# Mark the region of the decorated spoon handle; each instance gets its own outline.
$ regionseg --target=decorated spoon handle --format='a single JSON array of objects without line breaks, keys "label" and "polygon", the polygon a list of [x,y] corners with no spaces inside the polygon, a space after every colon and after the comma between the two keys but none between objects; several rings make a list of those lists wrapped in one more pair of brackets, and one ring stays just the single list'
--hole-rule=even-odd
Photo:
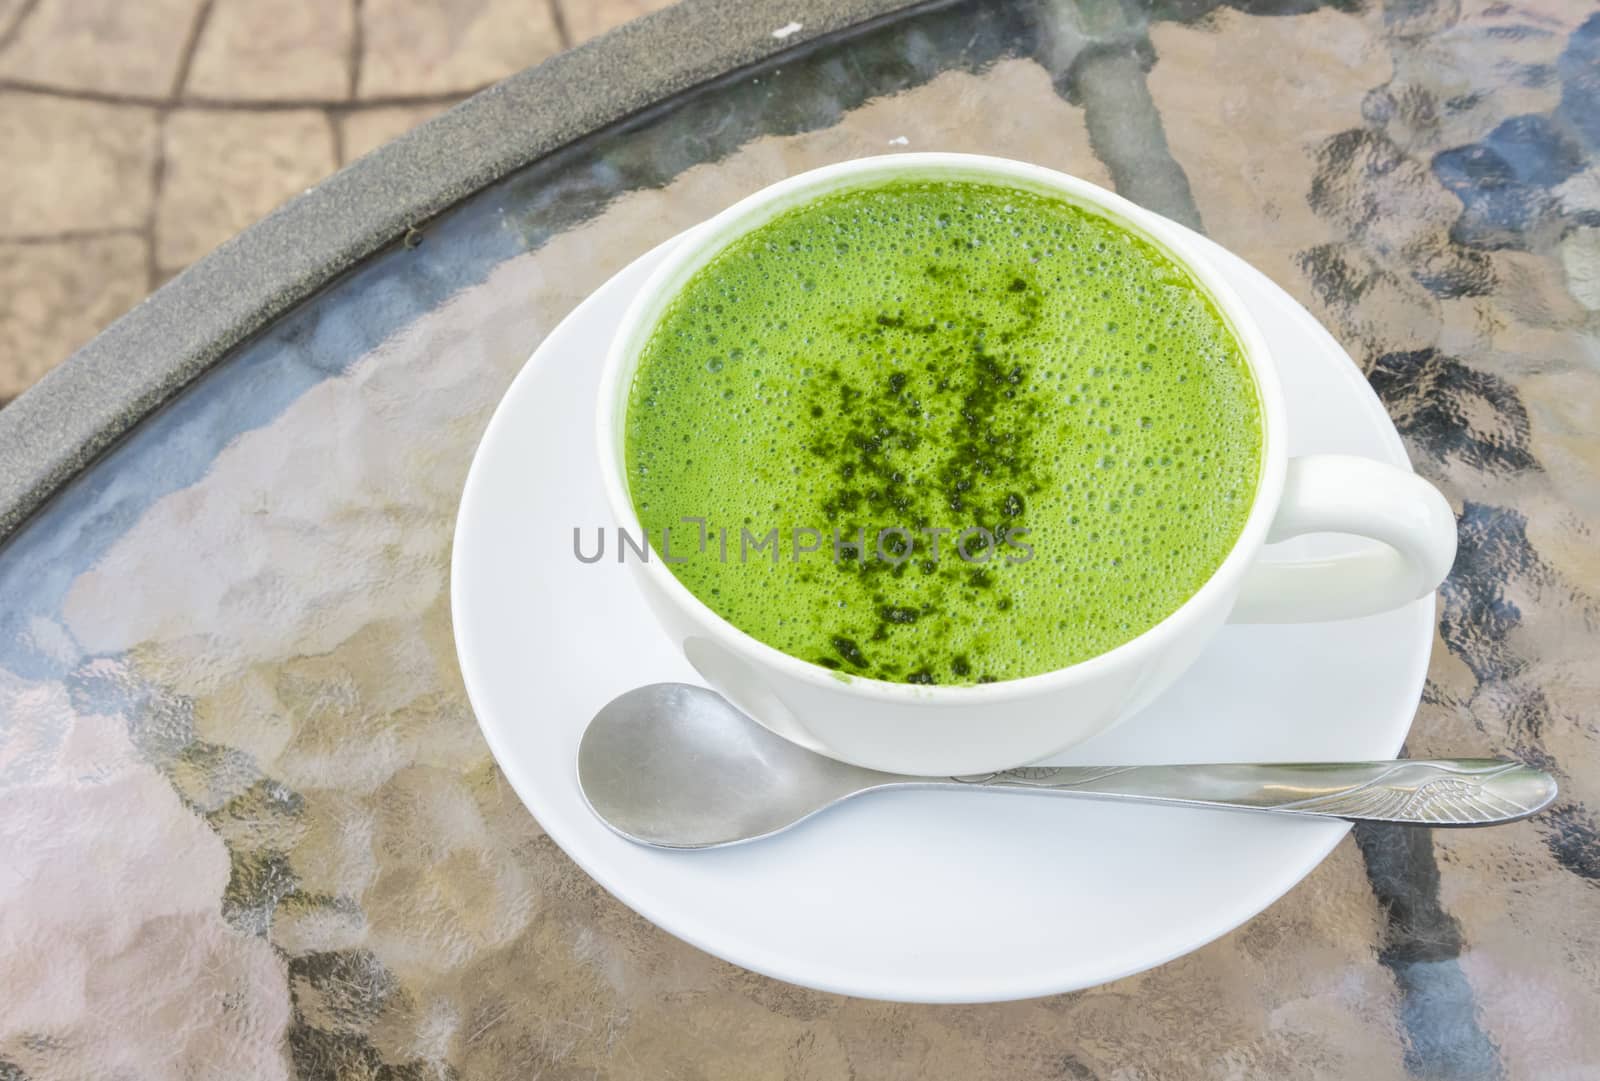
[{"label": "decorated spoon handle", "polygon": [[1025,789],[1064,795],[1258,811],[1439,827],[1487,825],[1513,821],[1535,814],[1554,800],[1557,790],[1554,779],[1546,772],[1504,759],[1448,759],[1353,763],[1237,764],[1100,767],[1030,767],[950,779],[957,784],[1006,789]]}]

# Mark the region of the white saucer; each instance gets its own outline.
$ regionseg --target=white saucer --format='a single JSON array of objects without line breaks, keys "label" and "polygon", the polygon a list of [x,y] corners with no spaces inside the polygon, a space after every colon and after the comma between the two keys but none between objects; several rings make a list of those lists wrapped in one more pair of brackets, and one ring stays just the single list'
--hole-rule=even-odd
[{"label": "white saucer", "polygon": [[[601,356],[626,304],[664,252],[664,246],[633,263],[577,308],[539,347],[501,402],[477,452],[464,490],[453,551],[451,608],[465,685],[490,748],[520,797],[555,841],[611,893],[660,927],[721,958],[780,979],[825,990],[893,1000],[968,1002],[1028,997],[1083,988],[1156,966],[1225,934],[1280,897],[1322,860],[1348,828],[1339,823],[969,792],[906,792],[863,798],[761,844],[697,853],[656,852],[623,841],[590,815],[576,786],[575,757],[580,735],[593,712],[623,690],[653,681],[700,681],[656,627],[625,566],[579,563],[572,552],[574,526],[610,529],[593,448],[592,416]],[[1080,763],[1385,759],[1398,753],[1422,690],[1435,612],[1431,597],[1382,616],[1334,624],[1227,628],[1186,676],[1149,710],[1059,759]],[[1281,368],[1288,408],[1290,453],[1345,452],[1408,464],[1395,428],[1351,360],[1311,316],[1264,275],[1204,240],[1260,322]],[[1303,537],[1296,554],[1344,541]]]}]

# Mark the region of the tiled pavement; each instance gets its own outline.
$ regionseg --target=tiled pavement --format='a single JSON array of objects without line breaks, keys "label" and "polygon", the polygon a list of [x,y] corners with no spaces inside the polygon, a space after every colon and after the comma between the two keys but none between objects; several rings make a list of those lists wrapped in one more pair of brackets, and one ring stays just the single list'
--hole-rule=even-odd
[{"label": "tiled pavement", "polygon": [[0,406],[10,400],[153,289],[222,241],[331,172],[490,83],[672,0],[0,0]]}]

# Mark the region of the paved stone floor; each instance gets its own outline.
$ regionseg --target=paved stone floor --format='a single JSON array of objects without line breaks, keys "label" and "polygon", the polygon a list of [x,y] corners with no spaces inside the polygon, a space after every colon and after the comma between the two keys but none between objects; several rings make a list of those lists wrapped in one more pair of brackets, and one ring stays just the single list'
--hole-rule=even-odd
[{"label": "paved stone floor", "polygon": [[124,311],[200,256],[319,179],[488,84],[672,0],[0,0],[0,296],[0,406],[11,400]]}]

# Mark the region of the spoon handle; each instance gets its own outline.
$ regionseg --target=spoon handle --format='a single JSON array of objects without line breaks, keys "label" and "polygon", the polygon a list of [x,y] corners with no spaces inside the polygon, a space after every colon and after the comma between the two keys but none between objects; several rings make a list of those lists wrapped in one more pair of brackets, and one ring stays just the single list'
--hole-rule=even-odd
[{"label": "spoon handle", "polygon": [[1556,797],[1556,783],[1548,773],[1505,759],[1444,759],[1354,763],[1238,764],[1101,767],[1029,767],[950,779],[957,784],[1006,789],[1023,789],[1073,796],[1210,807],[1437,827],[1490,825],[1528,817],[1546,806]]}]

